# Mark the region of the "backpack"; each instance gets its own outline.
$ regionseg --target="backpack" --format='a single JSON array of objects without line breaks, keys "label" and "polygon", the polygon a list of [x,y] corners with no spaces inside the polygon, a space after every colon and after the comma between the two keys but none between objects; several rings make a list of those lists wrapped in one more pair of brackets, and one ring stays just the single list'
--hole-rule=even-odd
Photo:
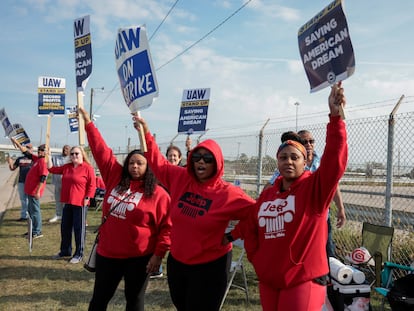
[{"label": "backpack", "polygon": [[391,307],[392,311],[414,311],[414,274],[409,274],[405,276],[396,280],[387,295],[387,298]]}]

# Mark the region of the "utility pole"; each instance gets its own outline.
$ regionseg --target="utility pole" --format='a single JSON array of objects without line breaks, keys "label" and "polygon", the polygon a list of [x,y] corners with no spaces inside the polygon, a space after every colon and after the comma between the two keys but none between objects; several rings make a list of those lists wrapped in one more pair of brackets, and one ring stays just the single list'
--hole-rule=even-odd
[{"label": "utility pole", "polygon": [[91,120],[93,120],[93,110],[92,112],[93,104],[93,99],[94,91],[97,90],[101,90],[102,92],[104,91],[104,87],[100,87],[102,88],[91,88],[90,99],[90,107],[89,112]]},{"label": "utility pole", "polygon": [[296,133],[298,130],[298,109],[300,104],[299,102],[295,102],[294,104],[296,107]]}]

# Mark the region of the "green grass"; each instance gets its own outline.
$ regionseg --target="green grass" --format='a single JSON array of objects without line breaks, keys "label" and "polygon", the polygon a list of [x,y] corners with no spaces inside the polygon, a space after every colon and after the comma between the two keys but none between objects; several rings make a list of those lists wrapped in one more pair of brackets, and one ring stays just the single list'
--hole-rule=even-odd
[{"label": "green grass", "polygon": [[[94,274],[85,271],[82,264],[69,264],[67,260],[54,260],[50,258],[59,251],[60,239],[60,223],[51,224],[46,221],[54,215],[54,204],[50,203],[42,205],[43,227],[44,238],[34,240],[33,251],[29,252],[27,240],[22,236],[27,230],[27,224],[15,221],[19,216],[18,207],[7,211],[0,228],[0,310],[17,310],[21,311],[32,310],[86,310],[93,291]],[[261,310],[256,276],[250,263],[245,261],[249,288],[250,304],[246,304],[244,292],[231,288],[222,311]],[[150,280],[145,299],[146,310],[153,311],[166,311],[175,310],[170,299],[166,277],[160,279]],[[88,214],[87,241],[87,255],[95,236],[94,232],[100,221],[100,213],[92,209]],[[125,302],[123,294],[123,283],[121,282],[117,291],[110,303],[108,310],[125,310]],[[371,293],[371,301],[374,311],[379,310],[379,295]],[[235,280],[236,283],[241,283],[241,279],[238,274]],[[234,259],[238,256],[238,250],[234,249]]]},{"label": "green grass", "polygon": [[[60,223],[51,224],[47,221],[53,216],[55,211],[54,204],[42,204],[43,230],[44,237],[34,240],[33,251],[29,252],[27,240],[22,236],[27,230],[27,224],[15,221],[19,216],[19,208],[14,208],[7,211],[0,228],[0,310],[17,310],[21,311],[32,310],[86,310],[93,292],[94,274],[85,271],[82,264],[71,264],[66,260],[54,260],[50,258],[59,251],[60,239]],[[257,280],[251,265],[246,263],[249,284],[250,304],[246,305],[244,293],[236,289],[231,289],[222,310],[232,311],[247,310],[261,310],[257,285]],[[175,310],[170,299],[166,277],[160,279],[150,280],[145,299],[146,310],[153,311],[164,311]],[[88,214],[87,241],[86,255],[89,250],[95,236],[94,232],[100,221],[100,212],[96,212],[92,209]],[[125,310],[125,300],[123,294],[123,284],[122,281],[107,310]],[[241,280],[236,277],[236,282]]]}]

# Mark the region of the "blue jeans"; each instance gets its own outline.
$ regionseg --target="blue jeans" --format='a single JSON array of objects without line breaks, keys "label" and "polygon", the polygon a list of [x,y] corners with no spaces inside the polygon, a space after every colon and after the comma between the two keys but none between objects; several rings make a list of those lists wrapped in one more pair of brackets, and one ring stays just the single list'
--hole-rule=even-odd
[{"label": "blue jeans", "polygon": [[33,229],[33,235],[42,233],[42,217],[40,207],[40,200],[36,199],[34,196],[28,195],[28,209],[29,215],[32,221]]},{"label": "blue jeans", "polygon": [[336,257],[336,255],[335,248],[336,248],[335,244],[333,240],[332,227],[330,219],[330,211],[328,214],[327,227],[328,225],[328,237],[326,247],[327,256],[330,257]]},{"label": "blue jeans", "polygon": [[21,211],[20,218],[22,218],[26,219],[28,216],[28,196],[24,191],[24,183],[19,182],[18,185],[18,190],[19,196],[21,203]]}]

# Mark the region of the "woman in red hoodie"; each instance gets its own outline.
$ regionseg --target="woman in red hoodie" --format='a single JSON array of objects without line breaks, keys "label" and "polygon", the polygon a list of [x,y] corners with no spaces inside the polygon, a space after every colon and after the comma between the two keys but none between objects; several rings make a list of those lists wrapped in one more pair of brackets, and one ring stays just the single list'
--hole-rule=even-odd
[{"label": "woman in red hoodie", "polygon": [[135,128],[139,128],[138,123],[142,124],[147,144],[148,150],[145,154],[150,166],[159,180],[169,191],[171,198],[171,217],[172,221],[171,238],[171,247],[167,262],[168,283],[172,300],[178,311],[213,311],[218,310],[226,288],[228,268],[227,264],[231,259],[231,244],[222,245],[223,234],[228,226],[229,221],[241,219],[247,216],[248,212],[254,201],[239,188],[225,182],[222,178],[224,171],[224,159],[219,145],[214,140],[207,140],[194,147],[189,154],[186,167],[181,167],[171,164],[161,153],[144,119],[135,117]]},{"label": "woman in red hoodie", "polygon": [[263,191],[257,201],[250,217],[238,224],[244,238],[247,255],[254,267],[258,277],[261,302],[264,311],[318,311],[322,309],[326,294],[326,276],[329,271],[326,253],[327,227],[326,222],[329,206],[341,178],[346,168],[347,158],[347,142],[345,125],[340,114],[341,105],[345,104],[343,89],[338,85],[334,85],[329,96],[330,120],[327,126],[326,147],[318,169],[313,173],[305,170],[307,153],[305,147],[299,142],[288,140],[280,145],[276,155],[280,174],[273,186]]},{"label": "woman in red hoodie", "polygon": [[90,148],[106,186],[106,190],[102,206],[103,216],[106,220],[99,229],[99,241],[97,251],[95,282],[93,296],[89,306],[89,310],[106,310],[107,305],[114,294],[121,280],[124,278],[126,303],[126,310],[144,311],[144,296],[150,273],[158,271],[162,259],[169,248],[171,221],[169,215],[170,198],[168,194],[157,182],[141,150],[133,150],[127,155],[123,165],[119,164],[111,149],[106,144],[98,130],[91,121],[89,116],[83,108],[78,109],[85,122],[85,127]]}]

